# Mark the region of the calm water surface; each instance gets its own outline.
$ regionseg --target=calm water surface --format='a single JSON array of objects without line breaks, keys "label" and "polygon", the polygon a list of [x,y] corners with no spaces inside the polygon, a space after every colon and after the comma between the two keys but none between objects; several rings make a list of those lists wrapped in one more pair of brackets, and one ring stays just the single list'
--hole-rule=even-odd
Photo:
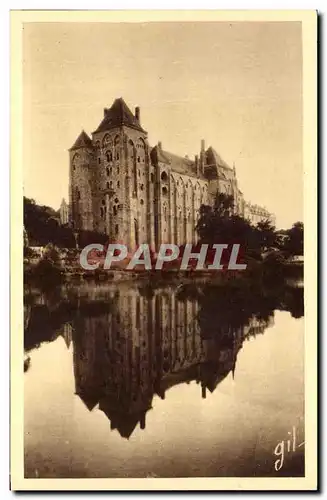
[{"label": "calm water surface", "polygon": [[[224,291],[214,292],[210,286],[166,287],[154,290],[142,285],[123,284],[119,286],[84,286],[77,289],[63,290],[53,296],[32,292],[25,296],[25,477],[143,477],[304,475],[304,445],[297,446],[304,441],[303,288],[285,287],[276,294],[237,294]],[[279,457],[273,454],[277,444],[285,439],[284,464],[278,472],[274,464]],[[295,435],[297,441],[291,444],[291,452],[287,453],[286,440]]]}]

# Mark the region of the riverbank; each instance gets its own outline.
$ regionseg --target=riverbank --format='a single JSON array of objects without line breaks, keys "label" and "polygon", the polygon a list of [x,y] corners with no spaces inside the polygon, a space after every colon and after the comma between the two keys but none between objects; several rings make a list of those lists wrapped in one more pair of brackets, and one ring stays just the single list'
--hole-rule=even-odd
[{"label": "riverbank", "polygon": [[63,285],[72,286],[81,286],[88,283],[96,285],[102,284],[137,283],[145,283],[155,287],[161,286],[166,284],[176,286],[206,283],[210,283],[218,287],[232,287],[246,289],[261,286],[274,286],[289,280],[303,283],[303,265],[293,265],[282,263],[269,263],[254,261],[249,261],[247,269],[243,271],[234,271],[224,270],[218,271],[189,269],[184,271],[172,269],[168,270],[138,270],[130,271],[118,269],[86,271],[78,267],[65,268],[49,263],[41,265],[37,264],[31,265],[25,262],[24,271],[24,284],[39,287],[44,290]]}]

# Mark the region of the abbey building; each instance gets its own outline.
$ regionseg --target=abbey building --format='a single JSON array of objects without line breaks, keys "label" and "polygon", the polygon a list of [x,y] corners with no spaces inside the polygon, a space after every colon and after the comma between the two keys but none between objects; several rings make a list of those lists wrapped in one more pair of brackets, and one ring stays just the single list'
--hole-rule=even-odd
[{"label": "abbey building", "polygon": [[246,203],[238,185],[235,169],[228,166],[211,146],[206,149],[203,139],[199,153],[194,159],[178,156],[165,150],[160,141],[154,148],[149,145],[146,132],[141,125],[140,109],[136,106],[134,115],[121,97],[115,100],[110,109],[104,109],[104,116],[98,127],[92,134],[92,140],[83,130],[69,151],[70,156],[69,217],[72,225],[77,229],[94,230],[108,234],[110,240],[125,243],[131,248],[146,242],[154,248],[165,242],[180,244],[195,242],[197,238],[195,227],[198,220],[200,205],[213,203],[217,192],[232,195],[235,203],[234,212],[251,218],[254,211],[258,220],[272,217],[265,209]]}]

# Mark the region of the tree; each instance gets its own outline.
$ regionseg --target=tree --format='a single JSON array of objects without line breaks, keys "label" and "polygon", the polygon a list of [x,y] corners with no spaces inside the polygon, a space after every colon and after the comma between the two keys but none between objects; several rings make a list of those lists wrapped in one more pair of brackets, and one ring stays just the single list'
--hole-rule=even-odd
[{"label": "tree", "polygon": [[50,288],[59,285],[62,281],[62,269],[60,257],[58,250],[50,243],[46,248],[42,259],[38,263],[32,273],[32,279],[42,288]]},{"label": "tree", "polygon": [[287,252],[292,255],[303,255],[304,251],[304,245],[303,241],[304,235],[304,226],[302,222],[297,222],[292,225],[292,228],[287,231],[287,237],[285,240],[284,247]]},{"label": "tree", "polygon": [[258,222],[256,228],[258,240],[258,244],[263,251],[264,251],[276,245],[276,230],[269,219],[262,221]]},{"label": "tree", "polygon": [[[29,239],[32,246],[45,246],[50,243],[60,248],[75,248],[76,244],[73,230],[70,226],[60,224],[57,212],[50,207],[37,205],[34,200],[24,197],[24,225]],[[79,246],[82,247],[92,243],[99,243],[106,244],[109,238],[101,232],[81,230],[78,232]]]},{"label": "tree", "polygon": [[37,205],[34,200],[24,197],[24,226],[27,232],[31,246],[37,245],[44,246],[50,242],[54,242],[57,226],[58,228],[58,223],[56,219],[56,213],[51,207]]},{"label": "tree", "polygon": [[215,244],[220,243],[224,243],[229,244],[238,243],[244,248],[256,248],[258,239],[256,237],[254,228],[249,221],[238,215],[231,214],[234,206],[234,202],[233,197],[221,193],[216,196],[215,202],[213,207],[202,205],[200,208],[200,214],[196,229],[199,235],[201,243]]},{"label": "tree", "polygon": [[224,193],[220,193],[216,193],[215,201],[213,209],[214,213],[215,213],[221,217],[228,217],[232,214],[234,207],[234,199],[232,195],[228,195]]}]

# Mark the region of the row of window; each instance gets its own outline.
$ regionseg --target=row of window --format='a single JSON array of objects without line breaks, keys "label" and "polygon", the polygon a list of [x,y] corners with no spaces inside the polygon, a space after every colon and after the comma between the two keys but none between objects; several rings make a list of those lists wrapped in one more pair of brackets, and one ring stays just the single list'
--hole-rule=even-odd
[{"label": "row of window", "polygon": [[[108,162],[112,162],[113,160],[113,155],[111,151],[105,153],[106,161]],[[145,163],[145,158],[141,158],[141,156],[138,156],[137,158],[137,162],[140,163]],[[119,152],[116,152],[115,159],[115,160],[119,160],[120,158]],[[101,158],[99,155],[98,160],[98,164],[101,164]],[[134,159],[134,157],[132,154],[131,158]]]},{"label": "row of window", "polygon": [[[106,161],[108,162],[112,162],[113,160],[113,155],[111,151],[107,152],[106,151],[105,157],[106,155]],[[115,157],[116,160],[119,160],[120,156],[119,157],[119,153],[117,150]],[[101,157],[98,157],[98,164],[101,164]]]},{"label": "row of window", "polygon": [[[107,207],[105,206],[101,206],[100,209],[100,215],[103,219],[104,217],[107,212]],[[119,206],[115,205],[113,207],[113,215],[116,216],[117,216],[118,212],[118,207]]]},{"label": "row of window", "polygon": [[[120,142],[120,136],[116,135],[113,140],[113,137],[107,134],[106,134],[103,139],[102,141],[103,145],[107,146],[118,145]],[[144,139],[140,137],[137,141],[136,148],[141,148],[139,149],[145,150],[145,144]],[[134,146],[134,142],[130,139],[128,142],[129,147],[130,146]],[[101,147],[101,144],[99,140],[95,143],[96,148],[97,147]]]},{"label": "row of window", "polygon": [[[114,188],[114,184],[113,181],[107,181],[106,184],[106,189],[112,189]],[[120,181],[119,182],[118,180],[116,184],[118,190],[120,187]]]},{"label": "row of window", "polygon": [[[166,173],[167,172],[162,172],[161,176],[161,180],[165,182],[167,182],[168,181],[168,177]],[[107,176],[113,175],[112,174],[112,167],[108,168],[107,166],[106,171]],[[168,191],[166,187],[162,187],[162,194],[167,195]],[[154,183],[154,173],[151,173],[150,176],[151,183]],[[117,167],[117,175],[121,174],[120,173],[120,169],[118,165]],[[141,172],[138,168],[138,176],[140,177],[141,176]],[[202,190],[203,194],[205,192],[205,188],[203,188]],[[176,185],[179,186],[179,181],[177,181]],[[75,165],[73,165],[73,170],[75,170]],[[197,190],[197,186],[195,186],[194,189]],[[144,172],[142,172],[143,177],[144,176]],[[99,164],[100,162],[100,157],[99,159]],[[199,188],[200,190],[201,192],[201,188]],[[181,195],[184,193],[180,193]],[[186,195],[188,194],[187,192]]]}]

